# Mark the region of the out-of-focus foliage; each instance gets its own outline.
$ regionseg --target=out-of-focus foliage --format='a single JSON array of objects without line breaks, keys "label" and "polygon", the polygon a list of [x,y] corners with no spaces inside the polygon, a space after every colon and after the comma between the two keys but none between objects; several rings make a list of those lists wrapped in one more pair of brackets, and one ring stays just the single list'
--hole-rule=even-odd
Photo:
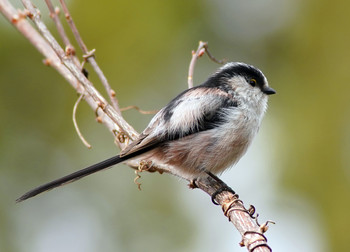
[{"label": "out-of-focus foliage", "polygon": [[276,109],[279,123],[283,125],[283,141],[279,142],[280,147],[281,163],[283,167],[283,178],[280,182],[286,189],[295,191],[313,203],[315,207],[315,215],[321,215],[321,225],[324,229],[330,242],[332,251],[346,251],[345,242],[347,235],[347,229],[350,223],[346,215],[350,207],[350,84],[349,70],[350,66],[350,51],[348,47],[350,40],[350,31],[346,27],[350,22],[348,14],[350,4],[345,1],[328,2],[313,2],[302,8],[302,13],[290,29],[286,30],[282,36],[274,37],[270,49],[275,74],[276,82],[283,84],[279,105]]},{"label": "out-of-focus foliage", "polygon": [[[136,105],[146,109],[159,109],[186,86],[186,76],[191,50],[196,48],[199,40],[208,41],[212,53],[217,57],[254,64],[263,70],[272,86],[278,93],[270,98],[269,109],[258,137],[242,162],[224,175],[231,178],[229,183],[247,203],[256,204],[263,218],[278,221],[268,232],[269,241],[276,251],[346,251],[349,221],[346,215],[350,206],[350,96],[349,73],[350,66],[349,1],[295,1],[291,0],[233,1],[87,1],[69,1],[69,8],[85,42],[90,49],[96,48],[96,57],[117,95],[121,106]],[[95,123],[93,111],[83,103],[78,107],[78,123],[84,135],[94,148],[87,151],[78,138],[71,122],[72,109],[77,97],[71,87],[52,69],[43,65],[41,56],[4,18],[0,16],[0,205],[0,251],[207,251],[218,249],[240,251],[237,244],[241,238],[204,193],[187,190],[185,183],[167,175],[141,174],[142,192],[138,191],[133,181],[135,176],[132,170],[122,165],[20,204],[14,204],[15,198],[32,187],[113,155],[118,152],[107,129]],[[195,73],[195,84],[202,81],[218,67],[204,58],[198,62]],[[123,115],[140,132],[151,118],[130,110]],[[36,1],[47,24],[55,31],[42,0]],[[92,80],[98,89],[103,90],[91,68],[87,66]],[[257,182],[252,184],[243,178],[256,178]],[[21,1],[13,0],[19,8]]]}]

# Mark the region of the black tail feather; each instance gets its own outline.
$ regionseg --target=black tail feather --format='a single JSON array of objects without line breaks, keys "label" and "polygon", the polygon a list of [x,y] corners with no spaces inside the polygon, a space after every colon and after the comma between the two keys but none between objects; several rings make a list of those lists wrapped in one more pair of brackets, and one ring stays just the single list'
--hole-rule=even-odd
[{"label": "black tail feather", "polygon": [[119,163],[124,161],[129,158],[122,157],[122,158],[118,155],[88,167],[80,170],[68,175],[50,182],[42,185],[29,191],[16,200],[17,203],[23,201],[27,199],[35,196],[41,193],[52,189],[75,181],[89,175],[107,168],[111,166]]}]

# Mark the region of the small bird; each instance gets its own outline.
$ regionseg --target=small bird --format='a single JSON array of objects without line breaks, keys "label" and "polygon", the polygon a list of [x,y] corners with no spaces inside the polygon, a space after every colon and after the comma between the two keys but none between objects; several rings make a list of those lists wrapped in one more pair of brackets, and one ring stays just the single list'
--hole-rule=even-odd
[{"label": "small bird", "polygon": [[219,174],[236,163],[246,151],[259,129],[262,119],[267,108],[268,96],[277,93],[268,84],[266,77],[260,70],[251,65],[238,62],[230,62],[221,67],[202,84],[184,91],[172,100],[153,117],[149,124],[139,137],[125,148],[118,155],[33,189],[16,200],[20,202],[43,192],[74,181],[117,164],[131,159],[144,160],[150,160],[167,165],[171,173],[190,180],[198,178],[206,174]]}]

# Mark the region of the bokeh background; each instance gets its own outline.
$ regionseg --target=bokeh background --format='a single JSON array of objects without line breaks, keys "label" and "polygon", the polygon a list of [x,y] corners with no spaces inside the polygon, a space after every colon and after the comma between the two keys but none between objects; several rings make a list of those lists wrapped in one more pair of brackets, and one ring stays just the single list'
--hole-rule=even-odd
[{"label": "bokeh background", "polygon": [[[258,136],[246,155],[235,168],[223,174],[222,178],[237,191],[246,204],[253,204],[260,215],[260,222],[270,219],[276,222],[267,233],[270,245],[276,251],[302,251],[309,252],[346,251],[349,247],[350,172],[349,168],[350,158],[350,48],[350,2],[343,0],[328,1],[262,0],[258,1],[232,0],[162,1],[158,0],[138,1],[75,0],[68,3],[74,19],[88,47],[96,50],[97,59],[116,93],[121,106],[136,105],[146,110],[159,109],[178,93],[186,88],[187,71],[192,49],[196,48],[199,40],[208,41],[211,51],[216,57],[250,63],[262,69],[278,93],[270,98],[268,111]],[[14,200],[28,189],[116,154],[118,150],[113,143],[112,137],[103,126],[96,123],[93,112],[84,102],[79,106],[77,120],[84,135],[93,146],[92,150],[86,149],[76,135],[71,119],[73,106],[77,98],[75,92],[56,71],[42,64],[42,56],[1,15],[0,25],[0,251],[12,252],[75,251],[246,251],[238,246],[240,235],[223,216],[219,207],[212,205],[208,196],[198,190],[188,190],[185,182],[168,175],[142,174],[142,192],[138,191],[134,182],[134,171],[122,165],[16,205]],[[219,66],[204,57],[196,65],[194,81],[198,85]],[[123,114],[139,132],[146,126],[151,117],[130,111]],[[55,31],[43,1],[35,1],[49,27]],[[91,79],[101,91],[103,90],[88,65]],[[17,7],[22,8],[20,1],[11,0]]]}]

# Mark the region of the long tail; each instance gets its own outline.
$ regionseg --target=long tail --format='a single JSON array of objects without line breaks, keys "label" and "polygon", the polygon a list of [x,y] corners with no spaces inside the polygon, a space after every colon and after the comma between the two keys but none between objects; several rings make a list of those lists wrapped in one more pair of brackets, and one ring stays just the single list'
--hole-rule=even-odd
[{"label": "long tail", "polygon": [[65,184],[67,184],[75,181],[89,175],[107,168],[111,166],[119,163],[124,161],[129,158],[125,157],[121,157],[118,155],[98,163],[90,166],[63,177],[42,185],[29,191],[16,200],[17,203],[23,201],[27,199],[35,196],[43,192],[47,191]]}]

